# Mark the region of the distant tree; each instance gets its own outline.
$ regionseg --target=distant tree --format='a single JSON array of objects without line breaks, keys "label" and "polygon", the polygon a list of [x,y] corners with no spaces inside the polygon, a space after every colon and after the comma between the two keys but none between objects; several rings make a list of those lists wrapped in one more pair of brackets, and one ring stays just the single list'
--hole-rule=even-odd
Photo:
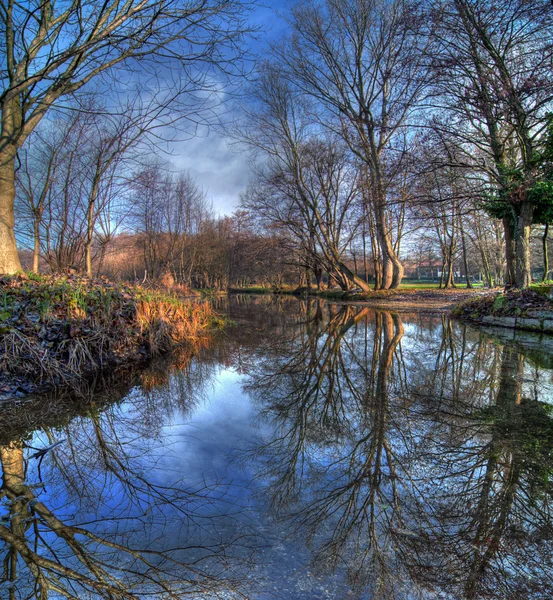
[{"label": "distant tree", "polygon": [[[173,174],[159,162],[145,167],[135,174],[132,186],[133,190],[132,224],[137,235],[143,255],[146,277],[157,279],[167,273],[171,273],[178,281],[190,283],[192,274],[198,267],[201,252],[198,246],[198,236],[212,217],[211,210],[203,192],[188,173]],[[192,236],[196,243],[190,244]]]}]

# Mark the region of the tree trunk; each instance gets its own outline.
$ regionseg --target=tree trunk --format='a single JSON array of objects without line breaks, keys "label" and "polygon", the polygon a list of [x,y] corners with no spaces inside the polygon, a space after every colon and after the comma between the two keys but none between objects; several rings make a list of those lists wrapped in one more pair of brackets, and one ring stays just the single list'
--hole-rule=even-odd
[{"label": "tree trunk", "polygon": [[383,218],[377,218],[376,227],[378,235],[379,243],[382,259],[382,273],[380,285],[380,289],[395,289],[399,286],[403,277],[404,269],[396,254],[393,249],[389,234],[386,229],[386,225]]},{"label": "tree trunk", "polygon": [[515,234],[516,267],[515,280],[515,284],[518,289],[528,287],[532,281],[531,274],[530,251],[530,241],[531,227],[533,218],[534,206],[531,202],[526,201],[521,203],[520,213],[517,217],[517,222]]},{"label": "tree trunk", "polygon": [[549,271],[548,248],[548,237],[549,223],[545,224],[545,228],[542,239],[543,255],[544,272],[543,274],[542,281],[546,281]]},{"label": "tree trunk", "polygon": [[404,268],[396,254],[395,255],[395,251],[392,258],[393,266],[393,276],[392,280],[391,289],[397,289],[400,285],[404,275]]},{"label": "tree trunk", "polygon": [[514,233],[514,229],[513,225],[508,217],[504,217],[503,220],[505,243],[505,256],[506,260],[505,281],[505,285],[515,285],[515,275],[516,271],[515,266]]},{"label": "tree trunk", "polygon": [[14,232],[14,212],[15,190],[15,150],[7,149],[0,156],[0,274],[12,274],[22,269],[18,254]]},{"label": "tree trunk", "polygon": [[442,261],[442,263],[439,285],[439,289],[442,289],[444,285],[444,279],[446,268],[446,263],[444,258]]},{"label": "tree trunk", "polygon": [[323,272],[321,267],[317,265],[316,264],[313,268],[314,275],[315,275],[317,290],[321,291],[323,288]]},{"label": "tree trunk", "polygon": [[462,249],[464,269],[465,270],[466,288],[469,289],[473,288],[470,278],[468,268],[468,261],[465,235],[464,228],[462,224],[462,218],[459,219],[461,237]]},{"label": "tree trunk", "polygon": [[39,219],[36,215],[33,226],[34,232],[34,238],[33,261],[33,267],[32,272],[38,274],[39,272],[39,268],[40,246],[40,223]]},{"label": "tree trunk", "polygon": [[451,251],[448,255],[446,263],[445,268],[446,273],[444,281],[444,288],[447,289],[456,287],[454,282],[453,261],[453,257]]},{"label": "tree trunk", "polygon": [[[365,220],[365,216],[363,216],[363,230],[362,234],[363,254],[363,262],[364,278],[367,284],[369,280],[368,269],[368,265],[366,247],[366,231],[365,229],[366,225]],[[364,211],[365,214],[365,208]]]},{"label": "tree trunk", "polygon": [[341,272],[346,276],[348,280],[367,293],[371,289],[370,285],[357,275],[353,272],[342,262],[338,260],[338,266]]},{"label": "tree trunk", "polygon": [[96,203],[98,196],[101,173],[100,167],[98,165],[94,176],[93,183],[88,203],[87,218],[87,230],[85,248],[85,257],[86,273],[89,278],[93,278],[92,259],[92,246],[94,234],[95,220]]},{"label": "tree trunk", "polygon": [[94,225],[93,221],[94,209],[94,204],[89,202],[87,221],[87,232],[85,246],[85,259],[86,273],[87,277],[91,278],[93,277],[92,260],[92,249],[93,233]]},{"label": "tree trunk", "polygon": [[394,249],[391,239],[386,217],[386,200],[384,191],[380,190],[374,199],[374,203],[375,226],[382,262],[381,280],[379,289],[395,289],[399,286],[403,277],[404,270]]}]

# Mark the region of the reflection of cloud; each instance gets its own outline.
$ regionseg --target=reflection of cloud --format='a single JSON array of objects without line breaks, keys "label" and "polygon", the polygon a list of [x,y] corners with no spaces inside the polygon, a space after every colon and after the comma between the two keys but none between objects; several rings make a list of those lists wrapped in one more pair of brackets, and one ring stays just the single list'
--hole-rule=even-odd
[{"label": "reflection of cloud", "polygon": [[243,377],[232,370],[224,370],[219,371],[208,401],[196,408],[190,421],[183,424],[173,424],[165,428],[165,433],[170,432],[173,440],[172,451],[168,454],[164,448],[164,456],[160,456],[160,461],[169,468],[169,472],[186,473],[188,478],[195,481],[200,481],[208,474],[217,473],[218,478],[227,477],[235,483],[245,476],[240,466],[227,464],[229,456],[236,445],[244,439],[248,439],[251,435],[255,416],[249,397],[242,391]]}]

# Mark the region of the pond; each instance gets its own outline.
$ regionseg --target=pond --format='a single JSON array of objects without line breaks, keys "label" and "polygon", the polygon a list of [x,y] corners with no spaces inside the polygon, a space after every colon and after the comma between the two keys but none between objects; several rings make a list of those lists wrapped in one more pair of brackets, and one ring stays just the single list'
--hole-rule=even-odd
[{"label": "pond", "polygon": [[264,296],[238,296],[218,301],[220,311],[227,313],[235,324],[194,349],[154,363],[141,373],[115,373],[83,391],[79,399],[47,396],[0,408],[1,511],[0,516],[1,598],[229,598],[301,600],[328,599],[544,599],[553,597],[553,356],[537,338],[518,336],[514,343],[438,314],[389,312],[358,306]]}]

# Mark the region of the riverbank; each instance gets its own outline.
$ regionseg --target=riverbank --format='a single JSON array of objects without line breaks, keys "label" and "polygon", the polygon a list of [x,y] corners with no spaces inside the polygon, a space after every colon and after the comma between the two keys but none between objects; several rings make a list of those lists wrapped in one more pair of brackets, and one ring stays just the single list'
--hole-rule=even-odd
[{"label": "riverbank", "polygon": [[144,361],[205,336],[209,329],[221,325],[209,303],[188,301],[163,291],[145,289],[139,286],[115,284],[103,279],[93,280],[76,276],[57,277],[20,274],[0,277],[0,398],[24,396],[29,393],[45,391],[59,385],[74,385],[83,379],[107,368]]},{"label": "riverbank", "polygon": [[486,295],[479,298],[472,298],[462,302],[453,309],[452,315],[457,318],[484,325],[553,334],[553,287],[546,285],[535,285],[526,289]]},{"label": "riverbank", "polygon": [[268,288],[255,287],[245,288],[229,288],[229,294],[274,294],[304,296],[336,301],[367,305],[376,308],[389,308],[397,311],[406,310],[412,310],[434,312],[449,312],[460,303],[470,298],[480,298],[483,294],[488,295],[489,290],[460,288],[442,289],[435,287],[410,286],[393,290],[376,290],[368,292],[353,291],[349,292],[333,289],[319,291],[314,288],[286,288],[275,291]]}]

